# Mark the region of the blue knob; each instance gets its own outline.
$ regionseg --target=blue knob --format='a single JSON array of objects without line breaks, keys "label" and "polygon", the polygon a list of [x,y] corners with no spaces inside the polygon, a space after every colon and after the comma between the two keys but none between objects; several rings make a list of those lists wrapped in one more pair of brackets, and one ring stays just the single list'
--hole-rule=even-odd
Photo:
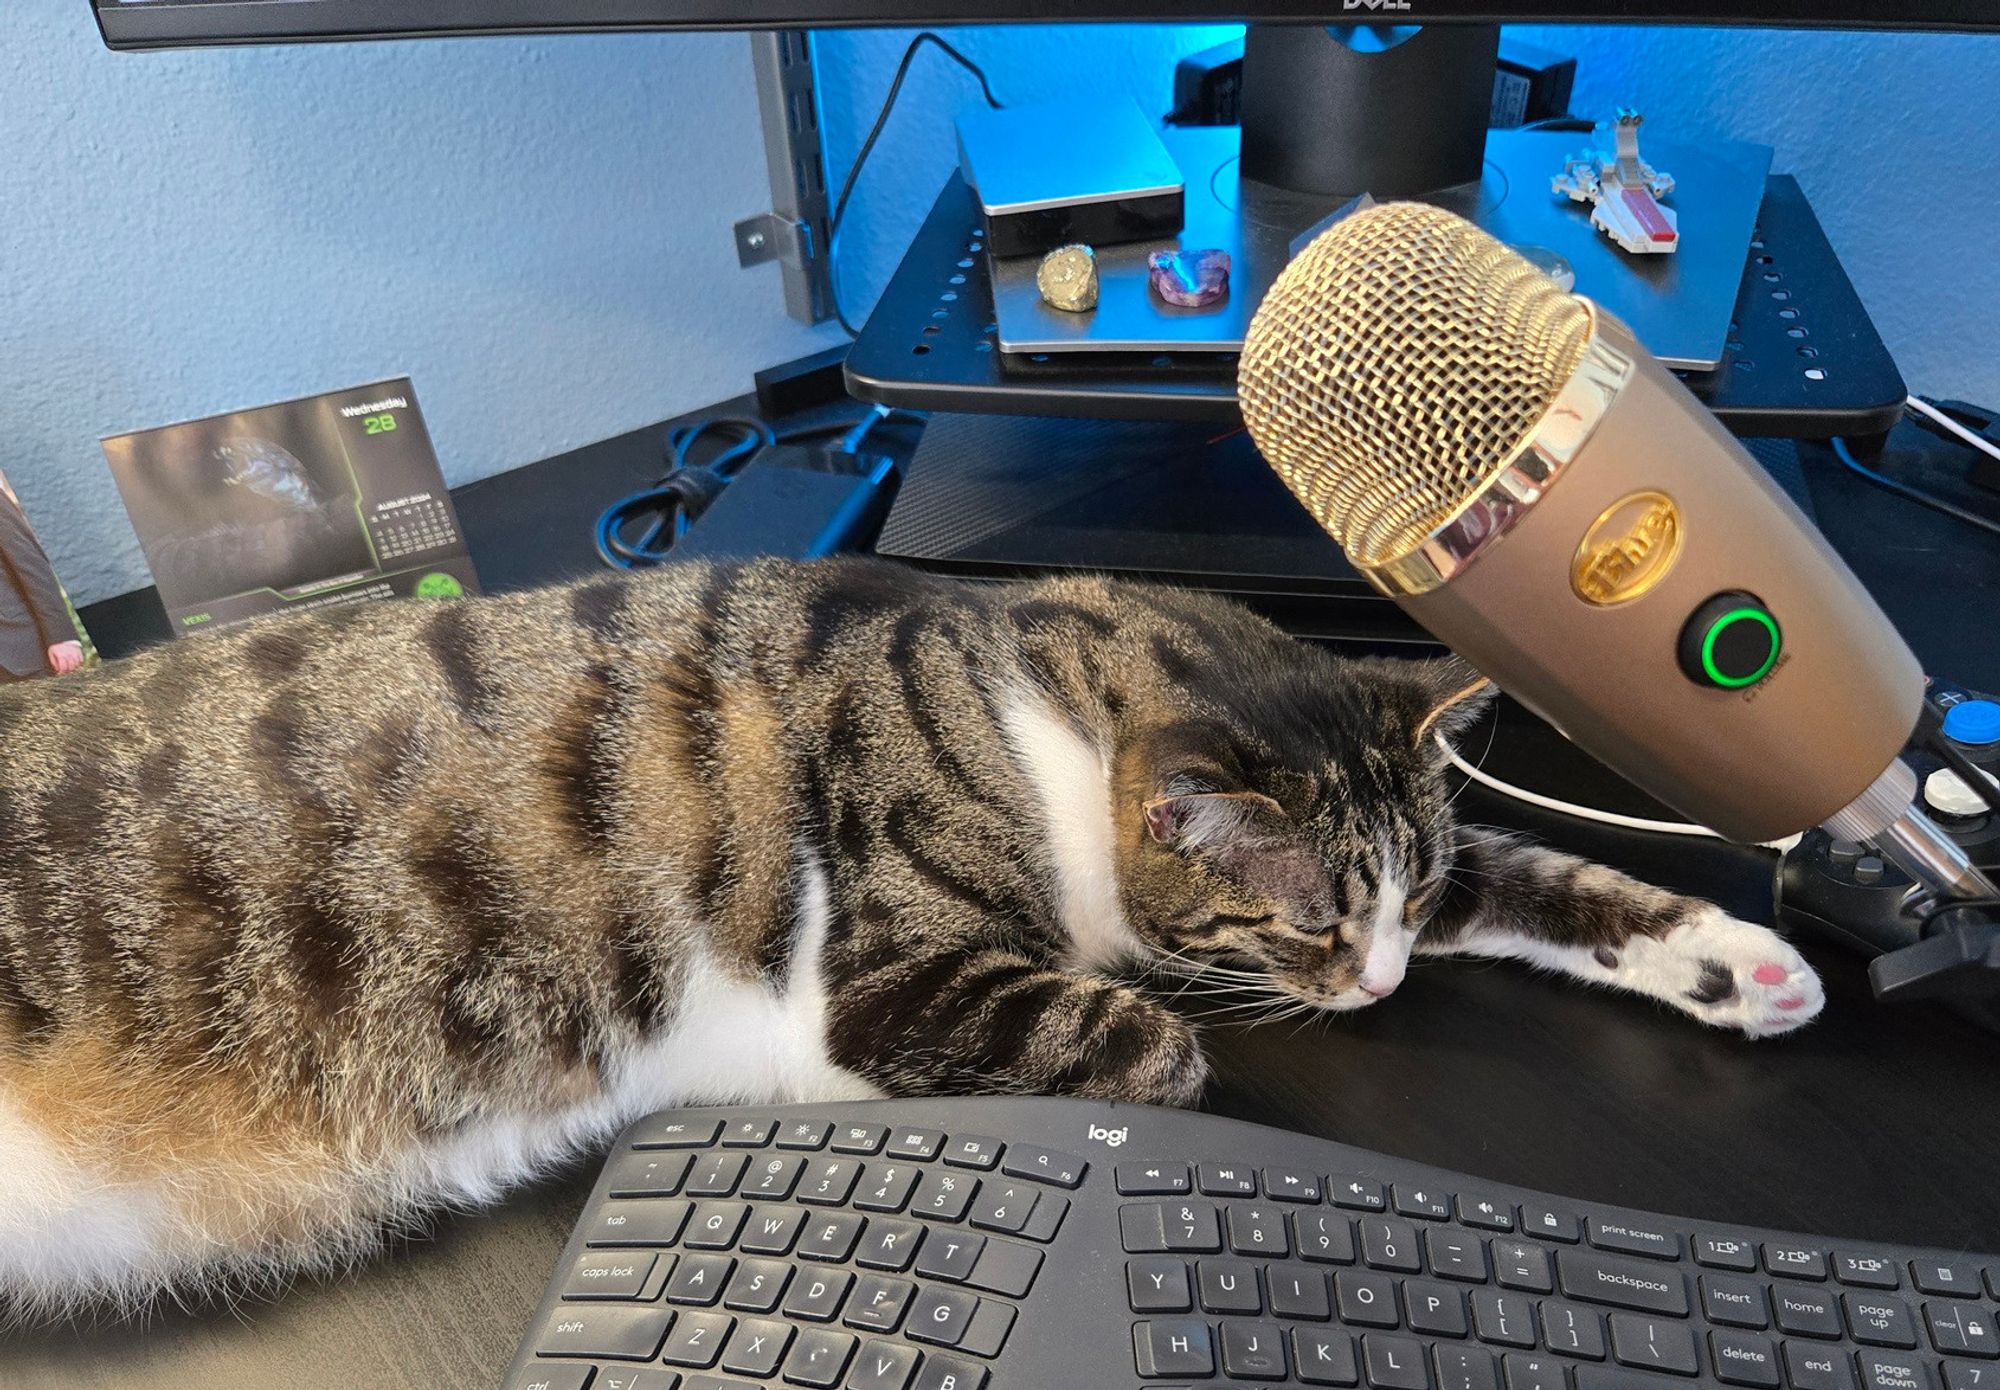
[{"label": "blue knob", "polygon": [[1990,700],[1967,700],[1953,706],[1946,712],[1943,727],[1944,733],[1953,740],[1968,745],[1984,745],[2000,743],[2000,704]]}]

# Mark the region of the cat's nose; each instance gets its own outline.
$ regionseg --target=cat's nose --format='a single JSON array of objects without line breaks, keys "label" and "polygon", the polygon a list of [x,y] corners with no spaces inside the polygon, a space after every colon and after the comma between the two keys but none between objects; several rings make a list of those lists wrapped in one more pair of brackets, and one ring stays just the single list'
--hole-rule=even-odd
[{"label": "cat's nose", "polygon": [[1378,999],[1385,998],[1394,993],[1400,982],[1400,978],[1377,980],[1363,977],[1360,982],[1360,986],[1363,991]]}]

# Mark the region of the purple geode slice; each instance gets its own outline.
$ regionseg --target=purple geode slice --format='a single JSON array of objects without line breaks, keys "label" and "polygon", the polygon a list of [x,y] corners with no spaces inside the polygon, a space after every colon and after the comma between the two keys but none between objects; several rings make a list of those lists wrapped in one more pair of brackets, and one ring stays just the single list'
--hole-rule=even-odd
[{"label": "purple geode slice", "polygon": [[1196,308],[1214,306],[1228,297],[1231,257],[1226,251],[1214,248],[1154,252],[1149,258],[1149,279],[1154,292],[1169,304]]}]

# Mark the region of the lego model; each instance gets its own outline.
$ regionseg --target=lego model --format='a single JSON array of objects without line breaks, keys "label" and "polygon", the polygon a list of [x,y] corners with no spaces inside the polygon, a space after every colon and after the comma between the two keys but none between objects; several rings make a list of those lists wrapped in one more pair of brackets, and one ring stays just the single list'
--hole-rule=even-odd
[{"label": "lego model", "polygon": [[1677,214],[1659,201],[1675,188],[1673,176],[1655,170],[1639,156],[1639,131],[1644,117],[1634,109],[1620,108],[1615,123],[1615,153],[1608,158],[1603,150],[1592,150],[1566,160],[1562,173],[1552,179],[1552,191],[1566,194],[1572,201],[1592,204],[1591,223],[1630,254],[1672,254],[1679,244]]}]

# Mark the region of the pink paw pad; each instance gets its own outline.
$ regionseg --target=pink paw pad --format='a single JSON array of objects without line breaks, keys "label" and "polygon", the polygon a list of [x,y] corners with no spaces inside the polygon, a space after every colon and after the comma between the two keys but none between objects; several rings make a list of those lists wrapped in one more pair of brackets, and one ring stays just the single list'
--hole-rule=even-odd
[{"label": "pink paw pad", "polygon": [[[1783,965],[1767,961],[1756,966],[1753,972],[1753,978],[1758,984],[1771,985],[1781,983],[1787,978],[1789,973]],[[1797,1007],[1796,1003],[1789,1007]]]},{"label": "pink paw pad", "polygon": [[1793,1011],[1804,1007],[1807,1001],[1803,996],[1795,996],[1776,1001],[1776,1007],[1781,1010]]}]

